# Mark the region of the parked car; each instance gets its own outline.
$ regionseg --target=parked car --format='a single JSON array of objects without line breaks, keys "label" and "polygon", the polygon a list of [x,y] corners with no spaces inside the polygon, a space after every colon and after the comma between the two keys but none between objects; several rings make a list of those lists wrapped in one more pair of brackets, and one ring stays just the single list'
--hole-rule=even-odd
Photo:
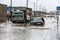
[{"label": "parked car", "polygon": [[39,25],[43,25],[45,23],[44,18],[32,18],[30,21],[31,26],[32,25],[36,24]]}]

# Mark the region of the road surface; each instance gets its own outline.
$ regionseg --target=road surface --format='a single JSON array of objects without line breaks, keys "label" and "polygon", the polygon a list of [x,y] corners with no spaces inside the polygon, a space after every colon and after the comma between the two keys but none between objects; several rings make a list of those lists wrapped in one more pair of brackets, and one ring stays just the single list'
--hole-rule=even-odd
[{"label": "road surface", "polygon": [[[59,34],[60,36],[59,32],[60,32],[58,28],[57,27],[57,19],[56,21],[57,18],[52,17],[54,18],[47,17],[47,19],[45,18],[44,17],[45,21],[45,25],[43,26],[39,26],[31,25],[27,24],[27,26],[24,26],[24,24],[19,24],[10,22],[10,21],[5,23],[1,23],[0,26],[0,40],[59,40],[60,37]],[[60,25],[59,26],[60,23],[60,19],[59,21],[59,25],[58,23],[59,27]]]}]

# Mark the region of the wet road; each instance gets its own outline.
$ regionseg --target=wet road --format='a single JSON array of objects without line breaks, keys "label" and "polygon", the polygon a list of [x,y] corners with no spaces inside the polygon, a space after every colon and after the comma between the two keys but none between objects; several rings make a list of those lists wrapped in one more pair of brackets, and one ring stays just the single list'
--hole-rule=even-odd
[{"label": "wet road", "polygon": [[[35,26],[27,24],[26,28],[25,26],[24,28],[24,24],[20,24],[9,22],[11,21],[4,23],[0,24],[0,40],[59,40],[60,37],[59,36],[60,34],[56,34],[60,32],[57,31],[60,29],[57,29],[57,22],[56,18],[52,18],[48,17],[47,20],[45,17],[45,25],[43,26]],[[60,26],[60,25],[59,24],[59,26]]]}]

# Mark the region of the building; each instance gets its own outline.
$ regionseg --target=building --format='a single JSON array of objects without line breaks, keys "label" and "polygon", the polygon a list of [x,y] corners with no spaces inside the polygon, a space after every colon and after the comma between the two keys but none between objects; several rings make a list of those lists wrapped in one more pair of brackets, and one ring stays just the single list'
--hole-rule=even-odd
[{"label": "building", "polygon": [[46,15],[46,12],[40,11],[32,11],[32,16],[40,17],[42,15]]},{"label": "building", "polygon": [[7,17],[7,5],[3,4],[0,4],[0,21],[6,21]]},{"label": "building", "polygon": [[22,7],[12,7],[12,10],[16,11],[17,10],[26,11],[26,13],[30,15],[32,11],[32,8]]}]

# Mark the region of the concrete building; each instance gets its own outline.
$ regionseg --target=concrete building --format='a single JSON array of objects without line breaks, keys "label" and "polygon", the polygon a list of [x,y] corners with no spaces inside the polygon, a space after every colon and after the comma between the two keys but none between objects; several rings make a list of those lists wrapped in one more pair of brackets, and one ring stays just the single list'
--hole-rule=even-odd
[{"label": "concrete building", "polygon": [[32,11],[32,16],[40,17],[42,15],[46,15],[46,12],[38,11]]},{"label": "concrete building", "polygon": [[31,15],[32,11],[32,8],[22,7],[12,7],[12,10],[16,11],[16,10],[27,11],[25,12],[29,15]]},{"label": "concrete building", "polygon": [[0,4],[0,21],[6,21],[7,17],[7,5],[3,4]]}]

